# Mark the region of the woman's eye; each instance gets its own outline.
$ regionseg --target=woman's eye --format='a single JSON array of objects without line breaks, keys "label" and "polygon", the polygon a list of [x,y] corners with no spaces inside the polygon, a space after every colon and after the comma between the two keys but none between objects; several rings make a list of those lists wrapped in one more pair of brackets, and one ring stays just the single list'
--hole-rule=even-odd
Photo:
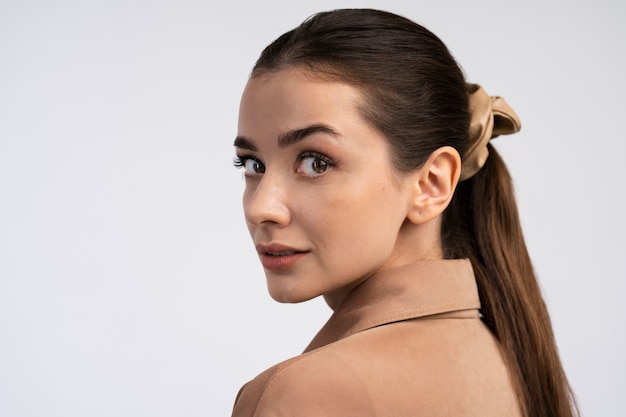
[{"label": "woman's eye", "polygon": [[301,157],[301,158],[297,167],[296,172],[309,176],[319,175],[327,171],[333,165],[330,160],[319,155],[305,155]]},{"label": "woman's eye", "polygon": [[265,168],[263,164],[259,161],[255,159],[251,158],[250,158],[245,161],[244,165],[245,169],[245,173],[251,175],[260,174],[265,172]]},{"label": "woman's eye", "polygon": [[236,167],[240,168],[244,168],[245,172],[245,175],[256,175],[261,174],[265,172],[265,167],[262,162],[255,158],[249,157],[237,157],[234,163]]}]

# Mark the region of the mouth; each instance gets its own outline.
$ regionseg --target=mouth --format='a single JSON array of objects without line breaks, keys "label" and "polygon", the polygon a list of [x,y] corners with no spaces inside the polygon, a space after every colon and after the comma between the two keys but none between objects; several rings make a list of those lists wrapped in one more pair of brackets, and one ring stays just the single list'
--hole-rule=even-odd
[{"label": "mouth", "polygon": [[256,249],[259,254],[260,259],[263,266],[266,270],[285,270],[290,268],[296,264],[307,255],[310,251],[303,251],[281,245],[272,244],[274,245],[257,245]]},{"label": "mouth", "polygon": [[291,251],[272,252],[267,252],[263,253],[268,256],[285,256],[292,255],[297,253],[301,253],[303,252]]}]

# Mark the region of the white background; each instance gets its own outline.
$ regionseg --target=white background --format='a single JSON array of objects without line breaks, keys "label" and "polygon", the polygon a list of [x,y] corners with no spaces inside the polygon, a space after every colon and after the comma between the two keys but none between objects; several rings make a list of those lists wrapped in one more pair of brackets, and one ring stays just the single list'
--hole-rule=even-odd
[{"label": "white background", "polygon": [[491,94],[504,96],[523,118],[523,132],[496,140],[514,176],[527,240],[549,307],[564,364],[585,416],[621,416],[626,383],[624,273],[621,260],[625,249],[624,191],[626,35],[624,6],[618,0],[574,1],[317,1],[56,1],[0,0],[0,416],[228,416],[240,385],[267,367],[300,352],[330,313],[320,298],[301,305],[277,305],[266,293],[264,277],[243,222],[240,201],[243,181],[232,163],[239,97],[255,59],[266,44],[316,11],[349,6],[380,8],[399,13],[425,25],[443,39],[465,69],[469,81],[481,83]]}]

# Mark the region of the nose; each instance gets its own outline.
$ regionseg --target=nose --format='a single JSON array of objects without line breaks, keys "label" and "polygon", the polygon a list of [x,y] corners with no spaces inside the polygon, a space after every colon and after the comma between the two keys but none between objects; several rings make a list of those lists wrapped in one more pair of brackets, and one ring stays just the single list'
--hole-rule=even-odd
[{"label": "nose", "polygon": [[291,214],[287,202],[287,195],[286,188],[266,173],[255,185],[248,184],[244,193],[243,203],[246,220],[250,225],[260,226],[275,225],[281,227],[288,225],[291,221]]}]

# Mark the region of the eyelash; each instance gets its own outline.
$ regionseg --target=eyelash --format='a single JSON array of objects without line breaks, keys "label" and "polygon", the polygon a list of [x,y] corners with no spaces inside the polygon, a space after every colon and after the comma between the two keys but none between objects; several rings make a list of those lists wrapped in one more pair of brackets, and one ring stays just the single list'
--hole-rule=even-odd
[{"label": "eyelash", "polygon": [[237,154],[233,161],[233,166],[234,164],[235,168],[240,169],[245,167],[245,162],[251,157],[249,157],[238,155]]},{"label": "eyelash", "polygon": [[298,163],[307,158],[315,158],[319,159],[328,165],[328,168],[332,168],[336,166],[336,163],[330,158],[325,155],[318,152],[310,151],[305,151],[300,154],[297,159]]}]

